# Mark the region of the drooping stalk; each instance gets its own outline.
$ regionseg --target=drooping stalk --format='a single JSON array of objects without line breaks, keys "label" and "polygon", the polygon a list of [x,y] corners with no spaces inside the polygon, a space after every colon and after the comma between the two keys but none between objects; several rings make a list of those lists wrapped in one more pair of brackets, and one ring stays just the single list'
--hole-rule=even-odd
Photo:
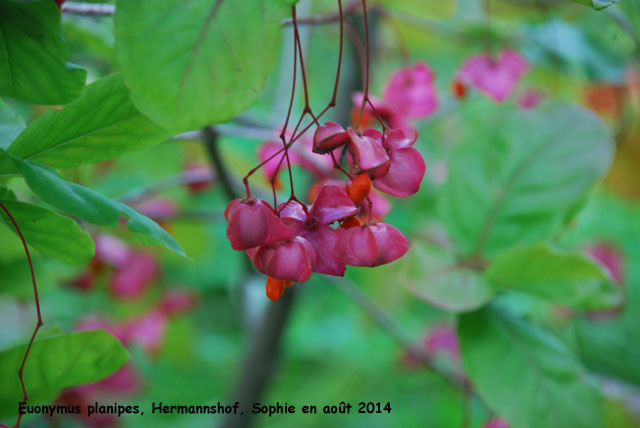
[{"label": "drooping stalk", "polygon": [[[29,250],[25,239],[20,228],[12,215],[5,205],[0,201],[0,207],[8,217],[13,225],[23,245],[27,259],[32,280],[37,317],[37,323],[29,342],[19,369],[18,374],[23,394],[23,401],[28,402],[28,396],[23,377],[23,373],[28,357],[30,351],[37,333],[43,323],[39,301],[39,297],[33,265]],[[22,416],[22,414],[19,414],[17,419],[16,428],[20,427]]]}]

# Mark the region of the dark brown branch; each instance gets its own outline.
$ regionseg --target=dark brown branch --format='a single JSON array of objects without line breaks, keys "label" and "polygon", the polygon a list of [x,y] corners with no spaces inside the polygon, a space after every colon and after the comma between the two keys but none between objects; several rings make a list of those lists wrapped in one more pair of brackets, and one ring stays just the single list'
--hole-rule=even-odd
[{"label": "dark brown branch", "polygon": [[229,200],[237,199],[238,195],[232,183],[229,172],[227,171],[226,166],[222,160],[218,145],[218,132],[212,127],[206,127],[201,130],[204,143],[211,162],[215,168],[215,172],[225,194]]},{"label": "dark brown branch", "polygon": [[250,426],[251,416],[250,407],[260,398],[265,387],[272,375],[276,364],[279,348],[285,326],[291,311],[292,305],[296,292],[295,287],[289,287],[278,301],[271,303],[265,313],[259,329],[255,331],[249,352],[240,371],[241,375],[237,382],[233,397],[233,402],[239,402],[243,414],[229,414],[223,421],[219,428],[245,428]]}]

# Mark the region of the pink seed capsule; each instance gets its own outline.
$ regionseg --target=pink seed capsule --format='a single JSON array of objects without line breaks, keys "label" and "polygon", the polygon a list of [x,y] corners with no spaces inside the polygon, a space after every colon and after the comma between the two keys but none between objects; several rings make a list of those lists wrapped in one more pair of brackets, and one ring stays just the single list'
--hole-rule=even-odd
[{"label": "pink seed capsule", "polygon": [[253,258],[256,268],[262,273],[271,277],[287,281],[298,282],[303,282],[309,279],[316,263],[317,256],[312,244],[307,240],[301,237],[297,236],[285,242],[281,242],[271,246],[264,246],[260,247]]},{"label": "pink seed capsule", "polygon": [[348,143],[349,141],[349,136],[343,127],[336,123],[332,122],[326,122],[318,127],[314,135],[313,144],[313,152],[322,154],[331,152],[331,151]]},{"label": "pink seed capsule", "polygon": [[403,256],[408,251],[408,242],[401,232],[392,226],[384,223],[373,223],[346,229],[336,244],[336,254],[339,261],[347,265],[373,267],[389,263]]},{"label": "pink seed capsule", "polygon": [[271,245],[281,241],[285,241],[293,237],[293,233],[281,220],[275,213],[271,206],[266,202],[262,200],[250,198],[232,200],[225,211],[225,217],[228,221],[228,225],[226,233],[233,249],[238,250],[244,250],[263,245]]}]

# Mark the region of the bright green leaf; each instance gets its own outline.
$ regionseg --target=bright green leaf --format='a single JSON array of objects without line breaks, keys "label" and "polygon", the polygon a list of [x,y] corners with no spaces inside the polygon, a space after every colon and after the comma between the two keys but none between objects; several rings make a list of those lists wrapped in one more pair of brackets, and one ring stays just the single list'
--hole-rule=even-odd
[{"label": "bright green leaf", "polygon": [[492,288],[481,273],[460,265],[453,254],[440,252],[421,243],[414,243],[407,255],[405,260],[401,261],[406,269],[400,277],[405,283],[406,287],[418,297],[437,307],[450,311],[461,312],[471,311],[487,303],[494,293]]},{"label": "bright green leaf", "polygon": [[448,181],[441,191],[440,212],[448,231],[462,254],[480,253],[490,257],[513,245],[533,243],[547,238],[564,224],[568,215],[579,206],[592,186],[608,170],[613,154],[612,136],[604,123],[593,113],[575,106],[552,105],[532,111],[519,111],[510,106],[493,108],[488,107],[474,116],[477,122],[469,123],[467,134],[463,136],[452,159]]},{"label": "bright green leaf", "polygon": [[549,333],[523,321],[491,308],[485,309],[461,316],[459,322],[459,335],[463,365],[477,391],[489,406],[512,426],[520,428],[556,428],[560,427],[583,428],[601,428],[603,424],[603,402],[598,390],[589,380],[577,357],[558,339]]},{"label": "bright green leaf", "polygon": [[111,159],[125,153],[146,148],[167,139],[170,135],[138,112],[129,99],[129,94],[120,74],[103,78],[86,87],[78,98],[68,105],[61,111],[49,110],[40,116],[25,129],[8,149],[9,153],[26,160],[33,160],[55,168],[61,168]]},{"label": "bright green leaf", "polygon": [[6,149],[11,143],[25,127],[24,121],[17,115],[0,99],[0,148]]},{"label": "bright green leaf", "polygon": [[609,308],[621,303],[622,294],[619,288],[614,285],[611,279],[600,265],[580,253],[569,253],[554,249],[543,243],[525,247],[520,247],[512,249],[496,258],[487,271],[487,277],[495,286],[505,289],[520,290],[559,304],[582,310],[597,310]]},{"label": "bright green leaf", "polygon": [[[46,337],[35,342],[32,347],[23,374],[30,404],[43,404],[54,399],[62,389],[78,385],[96,382],[109,376],[121,367],[129,358],[129,354],[117,339],[104,330],[94,330]],[[0,417],[17,414],[18,404],[22,399],[22,391],[17,373],[24,355],[26,346],[22,346],[0,353],[0,376],[3,386],[0,390]]]},{"label": "bright green leaf", "polygon": [[25,179],[30,188],[45,202],[59,210],[92,223],[113,227],[117,226],[121,215],[127,219],[127,227],[134,232],[143,243],[151,245],[163,245],[179,254],[184,255],[180,245],[160,226],[152,220],[123,203],[104,196],[86,187],[65,180],[54,170],[34,162],[20,160],[0,150],[0,156],[9,157]]},{"label": "bright green leaf", "polygon": [[3,0],[0,16],[0,94],[16,98],[33,103],[50,105],[68,103],[78,95],[86,80],[86,72],[65,62],[68,55],[68,49],[60,36],[60,12],[55,2],[50,0],[23,1]]},{"label": "bright green leaf", "polygon": [[[56,213],[46,208],[22,202],[7,200],[2,200],[4,204],[16,221],[29,245],[37,249],[45,255],[65,263],[73,265],[86,265],[94,255],[94,244],[90,235],[82,230],[74,220]],[[12,231],[16,233],[14,226],[4,211],[0,211],[0,218]]]},{"label": "bright green leaf", "polygon": [[116,49],[133,102],[145,114],[162,127],[174,131],[185,131],[228,120],[251,106],[259,97],[276,62],[278,51],[281,22],[289,8],[282,2],[267,0],[245,0],[241,2],[229,0],[119,0],[115,17]]}]

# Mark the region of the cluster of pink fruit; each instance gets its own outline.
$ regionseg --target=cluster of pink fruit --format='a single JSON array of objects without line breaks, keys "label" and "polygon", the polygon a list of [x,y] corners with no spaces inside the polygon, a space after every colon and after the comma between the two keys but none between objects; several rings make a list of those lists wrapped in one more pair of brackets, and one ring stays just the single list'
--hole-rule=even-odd
[{"label": "cluster of pink fruit", "polygon": [[[274,207],[264,200],[253,198],[250,193],[245,198],[232,201],[224,213],[228,222],[227,235],[233,249],[245,251],[259,271],[267,275],[267,296],[272,300],[277,300],[291,282],[305,282],[314,272],[343,277],[347,265],[371,267],[389,263],[403,256],[408,248],[407,239],[394,227],[380,221],[388,209],[388,202],[373,189],[397,197],[408,197],[418,191],[426,170],[426,165],[419,151],[413,147],[418,134],[406,124],[406,120],[425,117],[433,112],[437,104],[432,72],[424,63],[396,72],[388,85],[391,103],[404,101],[403,108],[410,104],[412,114],[402,114],[402,127],[379,130],[372,128],[361,131],[356,128],[345,128],[334,122],[318,123],[313,140],[303,140],[297,148],[307,148],[307,152],[291,149],[288,160],[303,166],[315,175],[318,181],[310,192],[310,206],[292,198]],[[271,158],[278,149],[277,143],[266,143],[260,153],[267,176],[272,182],[282,159]],[[413,103],[407,103],[405,95],[416,91],[433,95],[429,97],[412,97]],[[333,171],[341,171],[347,178],[346,183],[331,176]],[[336,157],[346,163],[344,168],[336,161]]]}]

